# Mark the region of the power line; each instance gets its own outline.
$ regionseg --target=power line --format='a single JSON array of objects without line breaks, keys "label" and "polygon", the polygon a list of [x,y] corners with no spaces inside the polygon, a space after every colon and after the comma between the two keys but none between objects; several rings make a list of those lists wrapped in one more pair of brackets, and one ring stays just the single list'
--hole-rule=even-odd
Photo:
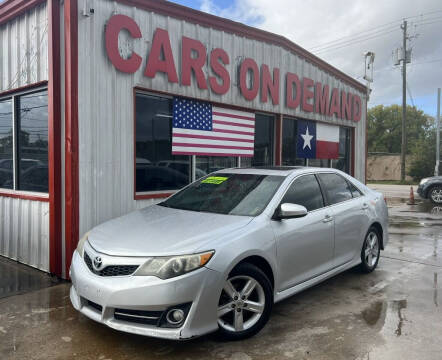
[{"label": "power line", "polygon": [[411,100],[413,107],[415,107],[414,101],[411,91],[408,81],[406,84],[408,90],[409,96]]}]

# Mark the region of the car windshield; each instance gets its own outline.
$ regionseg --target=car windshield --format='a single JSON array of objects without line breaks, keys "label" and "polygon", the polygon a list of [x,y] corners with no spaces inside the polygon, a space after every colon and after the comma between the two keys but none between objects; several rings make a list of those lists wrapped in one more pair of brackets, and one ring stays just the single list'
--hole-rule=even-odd
[{"label": "car windshield", "polygon": [[172,208],[194,211],[247,216],[257,216],[263,211],[285,178],[284,176],[277,176],[249,174],[217,173],[213,175],[207,176],[192,184],[160,204],[159,205]]}]

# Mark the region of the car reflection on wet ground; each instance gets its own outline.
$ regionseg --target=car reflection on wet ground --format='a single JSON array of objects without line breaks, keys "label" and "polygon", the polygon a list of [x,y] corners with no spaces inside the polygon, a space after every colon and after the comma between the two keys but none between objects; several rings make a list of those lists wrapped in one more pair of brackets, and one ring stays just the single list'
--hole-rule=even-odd
[{"label": "car reflection on wet ground", "polygon": [[[54,284],[50,281],[39,283],[40,289],[17,290],[20,286],[10,287],[11,291],[3,290],[4,296],[0,301],[0,359],[219,359],[356,359],[360,360],[377,359],[441,359],[442,312],[440,307],[442,267],[442,214],[434,205],[426,203],[410,206],[399,201],[390,203],[390,242],[380,261],[378,269],[370,275],[361,275],[357,270],[351,270],[295,296],[275,305],[269,324],[260,334],[246,341],[230,343],[220,341],[215,334],[184,342],[173,342],[120,333],[89,320],[72,309],[69,300],[69,283]],[[5,277],[2,262],[0,262],[0,278]],[[0,287],[12,281],[0,280]],[[20,282],[23,278],[19,276],[14,281]]]}]

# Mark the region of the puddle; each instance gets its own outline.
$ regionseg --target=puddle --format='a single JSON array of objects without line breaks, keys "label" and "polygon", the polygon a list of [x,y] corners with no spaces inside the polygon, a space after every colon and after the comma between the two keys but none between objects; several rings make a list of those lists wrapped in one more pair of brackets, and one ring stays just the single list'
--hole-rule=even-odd
[{"label": "puddle", "polygon": [[402,300],[384,301],[378,301],[373,303],[361,313],[363,320],[371,327],[378,328],[380,332],[382,332],[387,335],[394,335],[398,337],[402,335],[403,331],[403,326],[406,319],[403,313],[403,309],[407,308],[407,300],[403,299]]}]

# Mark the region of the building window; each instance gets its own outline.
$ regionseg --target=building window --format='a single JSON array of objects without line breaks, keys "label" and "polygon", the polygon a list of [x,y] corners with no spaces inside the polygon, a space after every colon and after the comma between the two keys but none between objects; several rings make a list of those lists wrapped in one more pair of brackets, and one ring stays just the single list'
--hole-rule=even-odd
[{"label": "building window", "polygon": [[6,99],[4,100],[0,100],[0,188],[13,189],[13,110],[13,104],[12,99]]},{"label": "building window", "polygon": [[306,166],[306,159],[301,158],[297,158],[296,153],[297,129],[297,123],[296,119],[290,118],[283,118],[282,135],[282,166]]},{"label": "building window", "polygon": [[331,160],[331,167],[338,169],[349,174],[350,174],[351,142],[351,129],[346,127],[340,127],[339,155],[339,158]]},{"label": "building window", "polygon": [[208,156],[197,156],[196,158],[195,179],[198,179],[206,175],[216,171],[228,168],[236,167],[238,162],[238,158],[234,157]]},{"label": "building window", "polygon": [[49,185],[48,177],[48,99],[47,90],[14,95],[8,99],[0,100],[0,188],[47,193]]},{"label": "building window", "polygon": [[241,167],[258,166],[273,166],[274,150],[274,116],[270,115],[256,114],[255,121],[255,135],[254,154],[253,158],[241,158]]},{"label": "building window", "polygon": [[167,191],[172,191],[177,190],[189,184],[191,177],[191,162],[190,156],[175,156],[171,154],[172,144],[172,130],[173,102],[172,98],[153,96],[140,93],[136,93],[136,122],[135,126],[136,142],[136,192]]}]

